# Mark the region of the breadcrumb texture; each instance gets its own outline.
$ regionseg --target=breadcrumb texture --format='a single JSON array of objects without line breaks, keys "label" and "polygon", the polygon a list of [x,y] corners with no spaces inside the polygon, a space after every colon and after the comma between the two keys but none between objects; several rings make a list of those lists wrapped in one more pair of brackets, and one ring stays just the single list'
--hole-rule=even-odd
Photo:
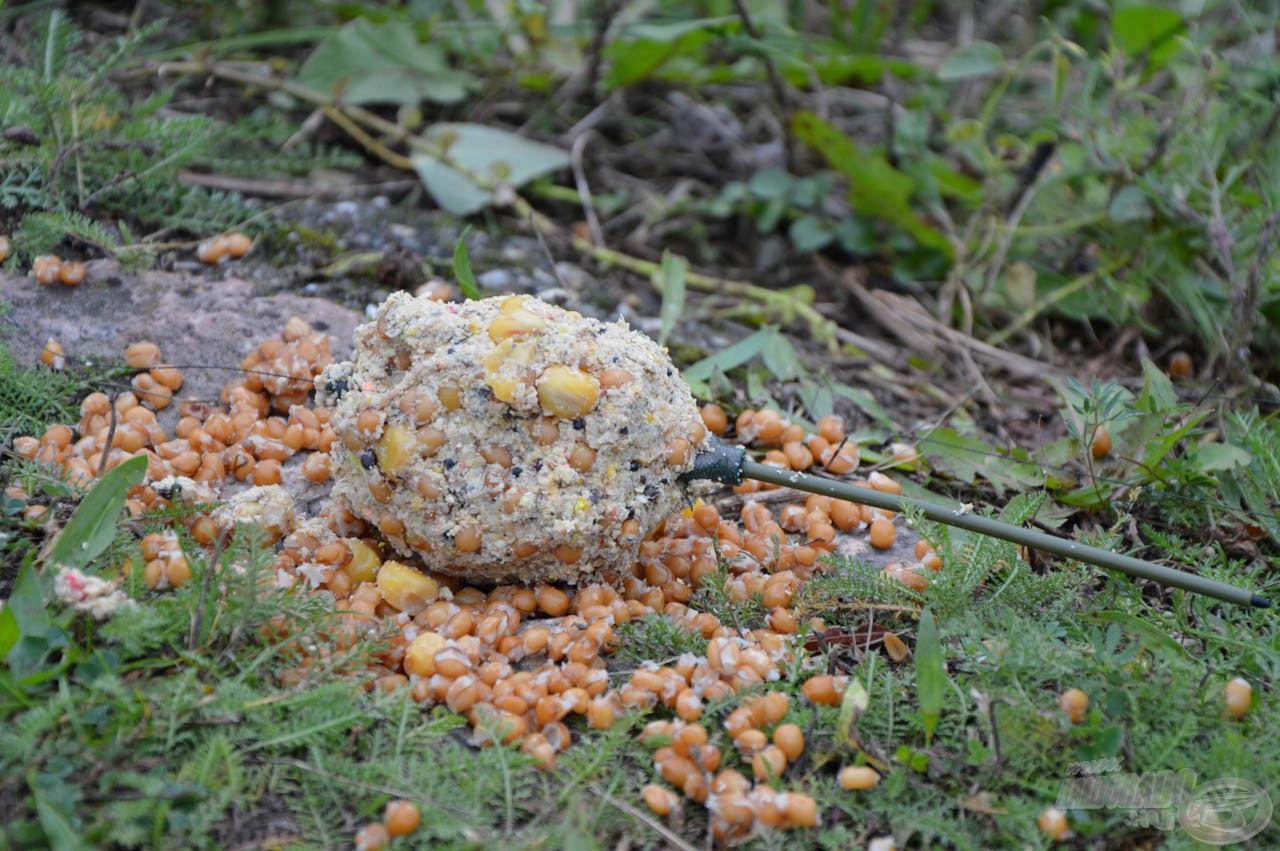
[{"label": "breadcrumb texture", "polygon": [[273,543],[288,534],[294,529],[297,519],[293,498],[286,489],[278,485],[251,487],[235,495],[213,512],[212,517],[219,528],[225,529],[248,524],[257,525],[268,537],[269,541]]},{"label": "breadcrumb texture", "polygon": [[617,578],[632,566],[643,538],[679,506],[684,490],[677,481],[708,438],[693,397],[663,348],[621,321],[610,325],[523,295],[449,304],[397,292],[382,305],[371,322],[356,329],[354,359],[330,366],[316,381],[319,404],[333,406],[331,422],[339,438],[333,447],[333,500],[377,528],[401,555],[419,557],[428,568],[479,583],[587,582]]}]

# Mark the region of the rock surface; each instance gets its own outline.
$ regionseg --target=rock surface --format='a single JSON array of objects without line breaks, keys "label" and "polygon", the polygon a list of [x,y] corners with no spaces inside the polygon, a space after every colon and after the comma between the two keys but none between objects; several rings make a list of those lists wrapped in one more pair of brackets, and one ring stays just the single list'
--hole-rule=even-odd
[{"label": "rock surface", "polygon": [[159,344],[165,361],[182,367],[185,382],[181,397],[213,399],[232,376],[240,360],[262,340],[278,338],[285,322],[295,314],[333,337],[332,352],[340,360],[351,351],[353,331],[363,317],[324,298],[284,294],[255,297],[253,284],[230,274],[222,280],[164,272],[123,273],[115,261],[102,260],[89,263],[88,276],[79,287],[41,286],[32,277],[0,275],[0,300],[12,307],[0,324],[0,334],[19,363],[35,362],[46,340],[51,337],[61,344],[70,363],[108,358],[122,362],[125,348],[131,343],[147,339]]}]

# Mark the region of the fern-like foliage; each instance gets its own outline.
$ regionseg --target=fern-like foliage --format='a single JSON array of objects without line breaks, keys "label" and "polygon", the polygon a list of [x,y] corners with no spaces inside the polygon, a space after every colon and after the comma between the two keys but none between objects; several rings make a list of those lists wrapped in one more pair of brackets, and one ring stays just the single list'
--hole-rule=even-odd
[{"label": "fern-like foliage", "polygon": [[102,224],[75,210],[60,210],[52,212],[31,213],[24,218],[17,235],[18,242],[29,255],[48,253],[67,238],[71,237],[104,251],[109,251],[119,244],[119,238]]},{"label": "fern-like foliage", "polygon": [[919,607],[924,604],[925,598],[922,594],[887,576],[872,564],[863,559],[831,555],[822,560],[830,568],[806,582],[796,594],[793,604],[798,615],[804,618],[829,615],[840,610],[858,608],[866,604]]},{"label": "fern-like foliage", "polygon": [[74,422],[77,418],[73,406],[75,395],[82,385],[78,380],[64,373],[37,366],[19,366],[0,339],[0,422],[7,428],[13,426],[15,436],[24,435],[40,436],[49,425],[58,422]]},{"label": "fern-like foliage", "polygon": [[231,123],[177,111],[172,104],[175,87],[134,95],[104,83],[105,76],[131,59],[159,29],[159,23],[90,50],[63,11],[56,9],[43,17],[36,29],[27,63],[5,66],[6,84],[0,88],[0,124],[28,131],[0,141],[0,218],[24,219],[9,268],[24,266],[36,254],[48,252],[68,238],[127,260],[131,255],[112,223],[125,235],[166,228],[197,235],[238,227],[256,230],[250,220],[258,210],[238,195],[182,185],[180,171],[188,169],[254,176],[305,174],[317,168],[343,168],[358,165],[360,156],[348,150],[305,143],[284,148],[298,128],[275,110],[265,107]]}]

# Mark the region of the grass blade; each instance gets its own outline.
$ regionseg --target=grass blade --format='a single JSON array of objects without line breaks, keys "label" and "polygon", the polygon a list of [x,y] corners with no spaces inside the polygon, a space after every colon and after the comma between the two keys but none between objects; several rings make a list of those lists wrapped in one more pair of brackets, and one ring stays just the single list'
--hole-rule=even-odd
[{"label": "grass blade", "polygon": [[685,279],[688,263],[684,258],[669,251],[664,251],[658,282],[663,298],[660,312],[661,324],[659,342],[664,345],[684,309],[686,289]]},{"label": "grass blade", "polygon": [[455,277],[464,296],[469,300],[480,300],[482,296],[473,273],[467,249],[464,243],[469,227],[460,237],[456,246],[453,261]]},{"label": "grass blade", "polygon": [[915,659],[915,666],[917,698],[926,733],[926,739],[930,741],[940,719],[946,680],[944,661],[935,616],[926,608],[922,613],[919,621]]},{"label": "grass blade", "polygon": [[142,480],[147,468],[147,457],[138,456],[108,471],[97,483],[76,509],[71,519],[55,541],[49,553],[48,563],[80,568],[85,566],[109,546],[115,534],[117,521],[127,498],[128,491]]}]

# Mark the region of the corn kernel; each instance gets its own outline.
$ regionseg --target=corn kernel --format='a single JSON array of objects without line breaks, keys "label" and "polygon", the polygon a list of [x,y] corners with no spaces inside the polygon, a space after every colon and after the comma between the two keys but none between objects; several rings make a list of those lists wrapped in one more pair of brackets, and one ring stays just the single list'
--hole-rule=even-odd
[{"label": "corn kernel", "polygon": [[563,366],[553,366],[544,371],[538,380],[537,386],[539,401],[545,411],[567,419],[573,419],[584,415],[593,408],[599,395],[599,382],[593,377],[575,368]]},{"label": "corn kernel", "polygon": [[405,653],[404,668],[407,673],[429,678],[436,673],[435,655],[444,648],[447,640],[437,632],[426,631],[419,634],[409,645]]},{"label": "corn kernel", "polygon": [[514,310],[505,312],[493,321],[488,330],[488,334],[493,341],[497,343],[519,335],[536,332],[545,328],[547,324],[544,319],[529,311],[519,307]]},{"label": "corn kernel", "polygon": [[351,559],[344,568],[353,586],[358,585],[363,582],[372,582],[376,578],[381,561],[375,551],[358,539],[353,538],[346,541],[352,555]]},{"label": "corn kernel", "polygon": [[375,450],[379,466],[387,475],[396,475],[410,460],[415,445],[414,434],[404,424],[394,423],[387,426],[376,446]]},{"label": "corn kernel", "polygon": [[412,614],[417,612],[436,599],[439,588],[435,580],[415,569],[395,561],[385,561],[377,573],[377,585],[387,603],[400,610]]},{"label": "corn kernel", "polygon": [[484,359],[485,380],[495,397],[504,402],[510,404],[514,403],[518,384],[515,376],[509,373],[502,376],[497,375],[506,363],[526,364],[534,360],[535,348],[532,343],[505,339]]}]

